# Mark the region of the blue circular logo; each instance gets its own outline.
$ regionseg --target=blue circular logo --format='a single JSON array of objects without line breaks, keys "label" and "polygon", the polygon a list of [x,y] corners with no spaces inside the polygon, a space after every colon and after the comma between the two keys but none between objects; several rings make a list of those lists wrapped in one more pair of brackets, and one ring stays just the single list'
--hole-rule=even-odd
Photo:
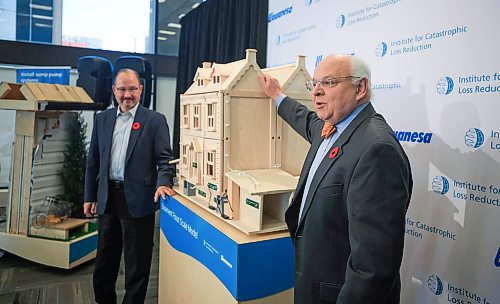
[{"label": "blue circular logo", "polygon": [[384,42],[379,42],[376,47],[375,54],[377,57],[384,57],[387,52],[387,44]]},{"label": "blue circular logo", "polygon": [[448,192],[449,188],[449,183],[446,177],[442,176],[437,176],[432,182],[432,188],[434,192],[441,194],[445,194]]},{"label": "blue circular logo", "polygon": [[434,275],[431,275],[428,279],[428,286],[431,291],[437,296],[442,294],[443,290],[443,285],[441,280],[438,276]]},{"label": "blue circular logo", "polygon": [[480,129],[476,128],[470,128],[470,129],[466,131],[464,138],[466,146],[472,147],[475,148],[479,148],[484,142],[484,134]]},{"label": "blue circular logo", "polygon": [[443,95],[447,95],[451,93],[454,87],[454,84],[453,80],[449,77],[445,76],[440,79],[436,85],[437,93]]},{"label": "blue circular logo", "polygon": [[336,23],[337,28],[342,28],[344,26],[345,22],[345,15],[342,14],[337,18]]}]

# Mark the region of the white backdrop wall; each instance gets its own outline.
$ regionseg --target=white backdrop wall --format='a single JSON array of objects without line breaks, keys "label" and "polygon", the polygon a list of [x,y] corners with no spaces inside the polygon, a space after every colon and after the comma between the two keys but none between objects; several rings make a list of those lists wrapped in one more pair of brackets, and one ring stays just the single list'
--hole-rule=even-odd
[{"label": "white backdrop wall", "polygon": [[267,61],[269,66],[295,62],[297,54],[307,55],[307,66],[311,75],[321,58],[331,53],[343,53],[354,54],[366,60],[372,68],[373,105],[389,122],[410,158],[414,180],[413,196],[407,215],[405,247],[402,269],[402,303],[500,303],[500,41],[498,37],[500,2],[492,0],[468,1],[365,0],[351,1],[329,0],[269,0]]}]

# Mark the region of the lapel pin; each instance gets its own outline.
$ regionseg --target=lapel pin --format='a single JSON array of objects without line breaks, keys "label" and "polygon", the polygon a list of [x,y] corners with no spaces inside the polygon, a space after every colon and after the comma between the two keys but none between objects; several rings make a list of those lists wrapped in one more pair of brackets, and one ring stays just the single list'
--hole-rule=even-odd
[{"label": "lapel pin", "polygon": [[132,126],[132,129],[135,130],[139,130],[141,126],[139,122],[134,122]]},{"label": "lapel pin", "polygon": [[334,147],[331,151],[329,155],[330,160],[331,159],[335,158],[339,151],[339,147]]}]

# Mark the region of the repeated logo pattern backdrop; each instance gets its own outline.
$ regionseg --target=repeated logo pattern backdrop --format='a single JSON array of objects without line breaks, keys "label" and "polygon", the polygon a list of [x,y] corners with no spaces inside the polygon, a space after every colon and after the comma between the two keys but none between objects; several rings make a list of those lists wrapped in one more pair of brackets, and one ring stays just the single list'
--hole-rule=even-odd
[{"label": "repeated logo pattern backdrop", "polygon": [[372,68],[373,105],[389,122],[410,158],[414,177],[414,192],[406,221],[406,240],[402,269],[402,303],[500,303],[500,56],[500,41],[498,37],[500,2],[492,0],[468,1],[445,0],[429,2],[413,0],[367,0],[351,1],[329,0],[269,0],[267,63],[272,66],[294,62],[298,54],[306,55],[307,68],[311,74],[323,57],[331,53],[355,54],[365,59]]}]

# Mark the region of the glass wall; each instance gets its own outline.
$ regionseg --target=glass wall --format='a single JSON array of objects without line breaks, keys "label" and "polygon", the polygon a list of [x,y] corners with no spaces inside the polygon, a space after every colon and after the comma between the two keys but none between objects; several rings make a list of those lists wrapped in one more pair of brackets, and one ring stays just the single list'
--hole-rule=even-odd
[{"label": "glass wall", "polygon": [[154,46],[152,42],[154,39],[154,29],[152,28],[150,20],[154,20],[153,9],[154,2],[147,0],[87,0],[83,1],[79,0],[64,0],[62,15],[62,45],[66,45],[91,48],[128,52],[143,53],[154,53]]},{"label": "glass wall", "polygon": [[154,53],[154,17],[155,1],[146,0],[18,0],[0,0],[0,39],[43,43],[137,53]]}]

